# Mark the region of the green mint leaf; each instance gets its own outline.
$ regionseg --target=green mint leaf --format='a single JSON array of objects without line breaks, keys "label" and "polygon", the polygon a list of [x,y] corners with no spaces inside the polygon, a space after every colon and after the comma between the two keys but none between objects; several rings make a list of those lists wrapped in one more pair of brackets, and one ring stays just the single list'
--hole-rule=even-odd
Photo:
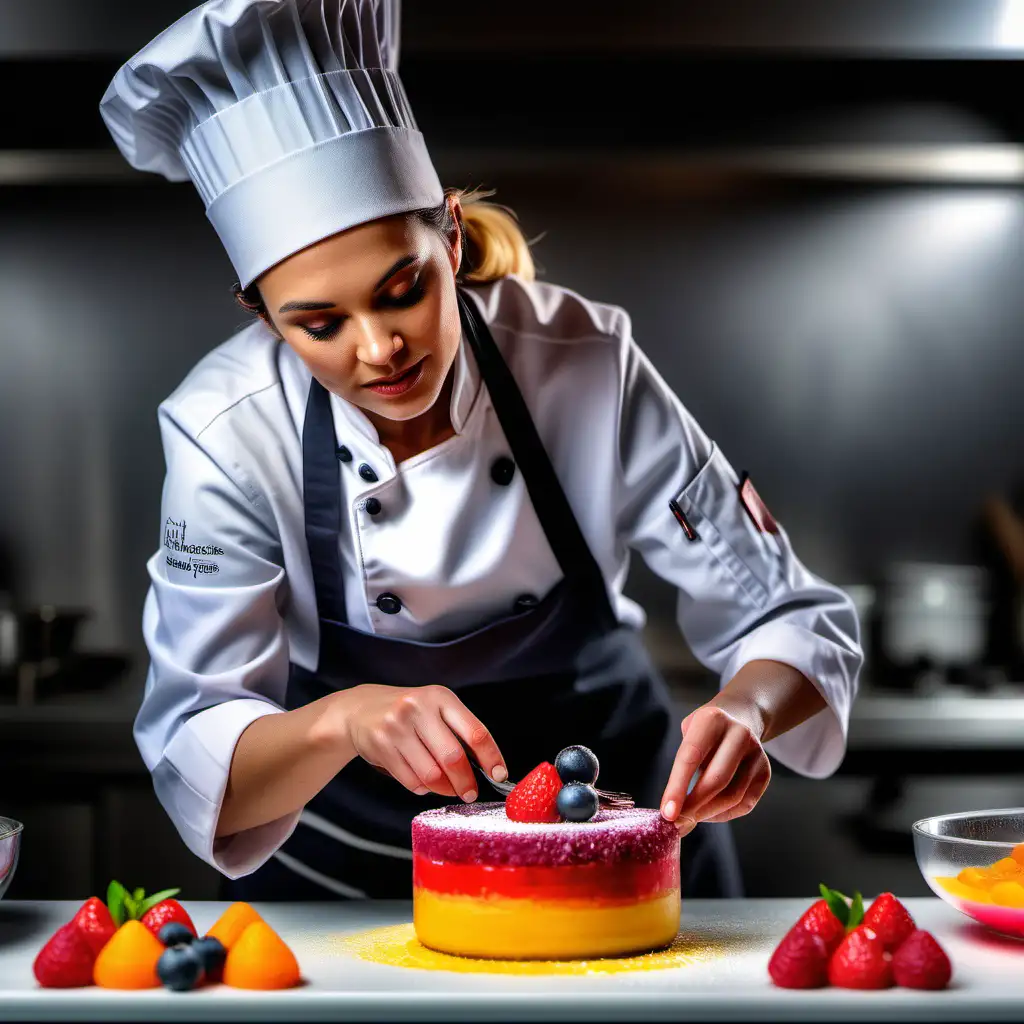
[{"label": "green mint leaf", "polygon": [[116,881],[110,881],[107,892],[107,906],[115,926],[119,928],[126,920],[125,898],[129,895],[122,885]]},{"label": "green mint leaf", "polygon": [[847,926],[848,931],[852,930],[862,923],[864,916],[864,905],[862,897],[859,892],[855,892],[850,910],[850,917]]},{"label": "green mint leaf", "polygon": [[124,898],[124,904],[127,920],[137,920],[139,916],[138,913],[138,904],[130,894],[126,894]]},{"label": "green mint leaf", "polygon": [[140,887],[135,889],[132,895],[133,900],[137,902],[142,901],[145,896],[145,892],[143,888]]},{"label": "green mint leaf", "polygon": [[140,918],[151,908],[164,900],[177,895],[181,891],[179,887],[161,891],[150,896],[140,903]]},{"label": "green mint leaf", "polygon": [[845,896],[836,890],[832,890],[821,883],[819,890],[823,898],[834,915],[838,919],[845,929],[849,927],[850,913],[850,907]]}]

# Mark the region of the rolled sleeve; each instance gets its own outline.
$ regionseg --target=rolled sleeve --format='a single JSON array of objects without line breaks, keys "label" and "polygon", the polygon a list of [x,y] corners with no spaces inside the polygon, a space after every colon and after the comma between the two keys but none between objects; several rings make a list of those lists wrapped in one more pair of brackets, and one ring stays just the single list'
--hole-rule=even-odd
[{"label": "rolled sleeve", "polygon": [[286,841],[296,827],[300,812],[222,839],[214,838],[229,775],[232,757],[239,738],[251,723],[268,714],[280,713],[280,709],[263,700],[238,698],[211,707],[193,716],[178,729],[152,773],[157,796],[177,826],[183,840],[191,851],[231,879],[254,872]]},{"label": "rolled sleeve", "polygon": [[741,479],[718,447],[709,439],[633,343],[626,347],[620,435],[620,534],[657,575],[678,589],[677,623],[695,656],[725,684],[749,661],[771,660],[790,665],[811,680],[828,706],[806,722],[766,744],[766,751],[785,766],[808,777],[823,778],[833,773],[844,758],[850,711],[856,694],[862,659],[858,621],[852,601],[839,589],[809,571],[799,560],[784,529],[769,518],[758,520],[741,498]]},{"label": "rolled sleeve", "polygon": [[279,607],[285,576],[274,523],[265,510],[260,512],[230,470],[163,412],[161,422],[167,468],[163,499],[161,548],[148,562],[151,584],[143,616],[143,632],[151,658],[146,691],[133,728],[137,745],[151,773],[156,794],[188,848],[227,877],[236,878],[256,870],[290,836],[299,813],[218,840],[215,836],[236,745],[244,730],[258,718],[283,711],[289,670],[289,647]]},{"label": "rolled sleeve", "polygon": [[722,681],[727,683],[747,663],[760,660],[776,661],[794,667],[816,686],[827,706],[807,721],[765,744],[766,752],[787,768],[810,778],[827,778],[841,765],[845,753],[849,719],[855,688],[851,680],[851,665],[843,662],[854,660],[853,652],[840,645],[825,642],[821,636],[790,618],[784,617],[757,628],[738,642],[722,674]]}]

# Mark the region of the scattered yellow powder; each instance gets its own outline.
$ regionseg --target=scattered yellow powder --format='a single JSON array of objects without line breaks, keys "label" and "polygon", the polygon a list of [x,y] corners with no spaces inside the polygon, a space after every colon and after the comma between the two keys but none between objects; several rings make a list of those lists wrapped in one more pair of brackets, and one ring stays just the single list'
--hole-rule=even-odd
[{"label": "scattered yellow powder", "polygon": [[453,956],[430,950],[418,941],[412,923],[377,928],[354,934],[328,937],[331,951],[346,953],[376,964],[416,969],[462,973],[482,973],[516,975],[587,975],[660,970],[683,967],[717,958],[730,950],[734,943],[721,940],[709,940],[680,934],[668,948],[641,955],[617,958],[603,958],[585,961],[518,961],[473,959]]}]

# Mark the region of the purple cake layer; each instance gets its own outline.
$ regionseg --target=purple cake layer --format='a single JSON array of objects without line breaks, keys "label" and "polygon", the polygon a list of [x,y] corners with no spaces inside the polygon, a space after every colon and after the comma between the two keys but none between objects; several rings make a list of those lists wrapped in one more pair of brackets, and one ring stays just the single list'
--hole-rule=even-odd
[{"label": "purple cake layer", "polygon": [[590,821],[582,823],[525,823],[508,820],[503,802],[462,805],[453,805],[421,813],[412,821],[412,841],[414,854],[436,861],[504,866],[565,866],[597,862],[610,863],[625,861],[648,863],[659,860],[672,852],[680,840],[676,825],[664,820],[658,811],[649,809],[602,810]]}]

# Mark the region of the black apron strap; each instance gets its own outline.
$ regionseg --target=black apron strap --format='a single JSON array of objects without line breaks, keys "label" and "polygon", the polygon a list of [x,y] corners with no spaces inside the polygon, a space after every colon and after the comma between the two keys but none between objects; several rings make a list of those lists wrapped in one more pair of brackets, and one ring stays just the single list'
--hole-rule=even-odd
[{"label": "black apron strap", "polygon": [[464,334],[474,353],[500,423],[524,478],[527,489],[550,546],[570,586],[578,593],[587,597],[605,628],[614,629],[618,621],[612,610],[604,577],[583,534],[541,440],[515,379],[495,343],[485,322],[471,303],[460,292],[459,303]]},{"label": "black apron strap", "polygon": [[347,621],[344,593],[344,579],[340,562],[340,534],[342,525],[340,475],[329,392],[314,377],[311,381],[303,425],[303,474],[305,530],[319,618],[343,623]]}]

